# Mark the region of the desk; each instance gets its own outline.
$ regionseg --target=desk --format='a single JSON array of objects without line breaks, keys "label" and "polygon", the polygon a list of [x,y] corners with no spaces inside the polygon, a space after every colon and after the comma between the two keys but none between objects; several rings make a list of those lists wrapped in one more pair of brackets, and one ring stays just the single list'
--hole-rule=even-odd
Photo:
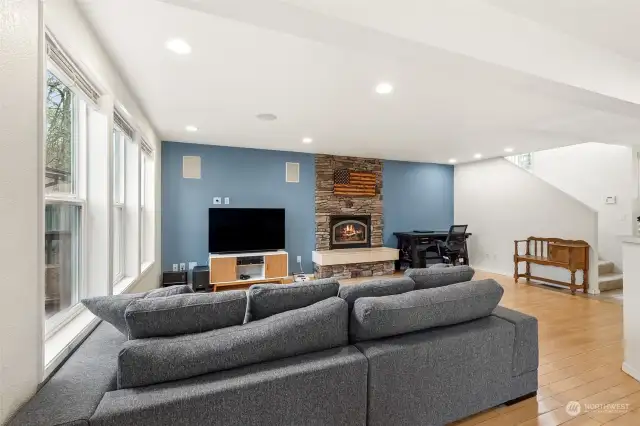
[{"label": "desk", "polygon": [[[394,234],[397,238],[397,248],[400,249],[400,259],[396,264],[396,269],[399,269],[400,263],[403,260],[409,260],[412,268],[419,268],[420,266],[419,252],[418,247],[421,245],[434,245],[436,241],[445,241],[448,235],[448,231],[437,230],[432,232],[395,232]],[[465,249],[466,257],[464,258],[465,264],[469,264],[468,254],[468,250]],[[408,249],[409,257],[403,256],[403,255]],[[467,233],[465,235],[467,239],[473,234]]]}]

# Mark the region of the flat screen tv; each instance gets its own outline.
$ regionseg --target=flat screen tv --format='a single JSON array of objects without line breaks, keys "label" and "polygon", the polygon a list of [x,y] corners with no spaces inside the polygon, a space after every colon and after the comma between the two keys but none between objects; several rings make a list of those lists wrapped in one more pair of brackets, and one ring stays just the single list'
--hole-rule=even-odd
[{"label": "flat screen tv", "polygon": [[250,252],[279,250],[285,248],[285,209],[246,208],[209,208],[209,253]]}]

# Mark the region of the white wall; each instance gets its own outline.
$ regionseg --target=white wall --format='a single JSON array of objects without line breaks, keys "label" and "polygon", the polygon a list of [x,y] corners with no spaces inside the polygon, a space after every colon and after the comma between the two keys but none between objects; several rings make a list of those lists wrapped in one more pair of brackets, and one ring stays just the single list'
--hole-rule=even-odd
[{"label": "white wall", "polygon": [[35,390],[42,376],[43,298],[44,281],[43,166],[40,146],[42,111],[42,68],[40,38],[41,28],[39,0],[0,0],[0,156],[3,160],[0,169],[0,219],[3,224],[0,240],[0,268],[3,272],[0,302],[0,423],[4,423],[12,414]]},{"label": "white wall", "polygon": [[[454,222],[469,224],[469,231],[474,235],[469,239],[470,262],[475,268],[513,276],[514,240],[521,240],[531,236],[586,240],[591,246],[597,246],[597,213],[551,185],[504,159],[500,158],[455,166],[454,183]],[[532,272],[547,277],[566,280],[570,277],[568,271],[556,268],[532,267]],[[597,291],[597,268],[591,268],[590,279],[590,291]],[[593,250],[590,257],[594,259],[595,254]]]},{"label": "white wall", "polygon": [[161,144],[154,130],[145,113],[139,105],[134,93],[128,86],[93,32],[74,0],[54,0],[45,3],[45,24],[62,46],[81,67],[94,84],[98,85],[102,93],[111,95],[117,104],[124,106],[130,115],[130,119],[137,129],[155,149],[154,158],[156,178],[153,184],[155,195],[155,264],[130,291],[141,291],[158,286],[161,269],[161,235],[160,219],[161,193],[160,185],[161,177]]},{"label": "white wall", "polygon": [[[532,153],[532,173],[572,196],[598,212],[598,250],[601,258],[614,262],[617,270],[622,270],[622,257],[620,235],[629,235],[633,233],[632,198],[633,187],[632,182],[633,170],[632,172],[633,152],[632,147],[597,143],[586,143]],[[617,204],[604,204],[607,196],[617,196]]]}]

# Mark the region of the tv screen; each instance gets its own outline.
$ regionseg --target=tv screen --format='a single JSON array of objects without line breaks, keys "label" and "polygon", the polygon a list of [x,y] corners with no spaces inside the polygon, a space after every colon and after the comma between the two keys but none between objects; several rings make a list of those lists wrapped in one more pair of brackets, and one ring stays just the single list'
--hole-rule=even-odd
[{"label": "tv screen", "polygon": [[209,208],[209,253],[215,253],[261,251],[285,249],[285,209],[237,208]]}]

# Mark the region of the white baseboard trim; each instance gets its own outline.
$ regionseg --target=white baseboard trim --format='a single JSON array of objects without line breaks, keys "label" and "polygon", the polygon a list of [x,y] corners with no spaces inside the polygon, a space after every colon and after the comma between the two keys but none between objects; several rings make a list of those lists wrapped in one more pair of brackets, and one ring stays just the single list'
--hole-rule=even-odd
[{"label": "white baseboard trim", "polygon": [[505,275],[505,276],[513,278],[513,271],[509,272],[494,270],[490,268],[487,268],[470,264],[469,266],[473,268],[478,271],[486,272],[501,275]]},{"label": "white baseboard trim", "polygon": [[632,367],[626,362],[623,362],[622,367],[622,371],[624,372],[636,380],[640,382],[640,371],[639,371]]}]

